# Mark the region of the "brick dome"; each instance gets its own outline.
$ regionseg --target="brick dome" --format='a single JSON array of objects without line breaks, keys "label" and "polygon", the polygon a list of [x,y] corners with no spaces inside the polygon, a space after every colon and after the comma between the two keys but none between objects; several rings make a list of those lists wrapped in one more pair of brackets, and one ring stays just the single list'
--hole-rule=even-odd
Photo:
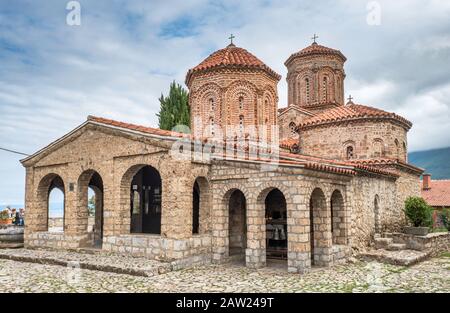
[{"label": "brick dome", "polygon": [[309,46],[293,54],[289,57],[285,63],[286,67],[294,58],[299,57],[317,55],[335,55],[341,58],[344,63],[346,61],[346,57],[338,50],[330,48],[320,45],[316,43],[314,43]]},{"label": "brick dome", "polygon": [[245,49],[238,47],[233,44],[229,44],[226,48],[218,50],[210,55],[198,65],[188,71],[186,78],[186,84],[188,84],[191,78],[194,73],[209,71],[213,69],[228,68],[258,69],[267,72],[271,76],[278,80],[282,77],[270,68],[259,59]]}]

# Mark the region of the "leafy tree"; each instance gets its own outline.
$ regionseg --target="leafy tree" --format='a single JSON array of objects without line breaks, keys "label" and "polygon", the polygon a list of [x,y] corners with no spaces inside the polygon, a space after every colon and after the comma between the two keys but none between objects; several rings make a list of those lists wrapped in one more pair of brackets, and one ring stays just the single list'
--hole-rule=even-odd
[{"label": "leafy tree", "polygon": [[92,196],[88,199],[88,208],[89,216],[94,216],[95,214],[95,197],[94,195]]},{"label": "leafy tree", "polygon": [[179,84],[173,81],[170,86],[169,96],[165,97],[162,93],[159,100],[160,102],[160,111],[157,115],[159,119],[159,128],[165,130],[173,130],[177,126],[183,125],[188,126],[190,125],[190,116],[188,102],[188,92]]},{"label": "leafy tree", "polygon": [[433,223],[432,222],[432,211],[431,207],[427,204],[423,198],[419,197],[408,197],[405,202],[405,213],[407,217],[413,226],[418,227],[431,227]]}]

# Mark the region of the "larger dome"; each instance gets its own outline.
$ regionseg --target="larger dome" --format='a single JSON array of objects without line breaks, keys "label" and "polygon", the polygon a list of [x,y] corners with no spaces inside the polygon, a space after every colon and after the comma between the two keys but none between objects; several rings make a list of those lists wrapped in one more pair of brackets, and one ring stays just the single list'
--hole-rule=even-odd
[{"label": "larger dome", "polygon": [[294,58],[299,57],[317,55],[335,55],[341,58],[344,63],[346,61],[346,57],[341,53],[341,51],[323,46],[318,44],[314,42],[314,43],[307,47],[293,54],[289,57],[285,63],[286,67]]},{"label": "larger dome", "polygon": [[226,68],[233,68],[256,69],[264,70],[266,72],[271,76],[278,80],[282,77],[270,68],[259,59],[245,49],[236,46],[233,44],[229,44],[226,48],[218,50],[210,55],[198,65],[188,71],[186,78],[186,84],[188,84],[191,78],[194,73],[208,71],[213,69]]}]

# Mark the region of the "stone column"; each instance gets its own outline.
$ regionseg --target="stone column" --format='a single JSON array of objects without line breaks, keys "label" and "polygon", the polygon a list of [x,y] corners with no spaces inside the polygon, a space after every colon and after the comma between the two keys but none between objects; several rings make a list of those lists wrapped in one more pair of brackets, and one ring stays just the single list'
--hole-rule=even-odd
[{"label": "stone column", "polygon": [[260,204],[257,204],[255,199],[248,199],[247,208],[247,237],[246,260],[246,266],[252,268],[260,268],[266,266],[266,235],[265,212],[265,208],[264,203]]},{"label": "stone column", "polygon": [[288,216],[287,220],[288,226],[288,271],[291,272],[305,273],[311,268],[310,258],[311,254],[310,250],[309,233],[310,230],[309,225],[309,205],[307,196],[299,190],[297,190],[296,194],[293,198],[293,203],[287,203],[287,210]]},{"label": "stone column", "polygon": [[229,220],[228,203],[224,203],[223,198],[221,198],[225,195],[221,194],[219,188],[211,185],[213,193],[212,209],[211,214],[212,243],[212,261],[215,263],[223,263],[228,259],[229,251],[228,224]]}]

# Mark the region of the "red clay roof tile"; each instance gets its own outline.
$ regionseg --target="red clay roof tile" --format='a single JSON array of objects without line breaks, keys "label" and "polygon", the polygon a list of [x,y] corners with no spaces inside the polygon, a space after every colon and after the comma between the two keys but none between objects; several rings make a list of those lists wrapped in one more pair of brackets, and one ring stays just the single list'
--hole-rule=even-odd
[{"label": "red clay roof tile", "polygon": [[430,188],[425,190],[422,187],[422,181],[421,184],[421,194],[424,199],[430,206],[439,207],[445,207],[450,208],[450,180],[430,180]]},{"label": "red clay roof tile", "polygon": [[341,51],[323,46],[316,43],[314,43],[309,46],[293,54],[286,60],[285,65],[287,66],[294,58],[299,57],[315,55],[335,55],[340,57],[344,62],[346,61],[346,57],[343,55]]},{"label": "red clay roof tile", "polygon": [[334,123],[338,123],[344,121],[365,118],[380,118],[393,119],[403,124],[404,128],[411,129],[412,123],[406,119],[394,113],[387,112],[383,110],[371,107],[358,104],[349,104],[351,105],[341,106],[335,108],[327,110],[312,117],[307,119],[297,127],[303,128],[320,125]]},{"label": "red clay roof tile", "polygon": [[186,78],[186,84],[188,84],[192,75],[197,72],[209,70],[214,68],[231,67],[238,67],[254,69],[260,69],[266,71],[270,75],[274,77],[278,80],[281,79],[281,76],[271,69],[255,56],[249,52],[245,49],[237,47],[233,44],[229,44],[226,48],[218,50],[210,55],[198,65],[188,71]]}]

